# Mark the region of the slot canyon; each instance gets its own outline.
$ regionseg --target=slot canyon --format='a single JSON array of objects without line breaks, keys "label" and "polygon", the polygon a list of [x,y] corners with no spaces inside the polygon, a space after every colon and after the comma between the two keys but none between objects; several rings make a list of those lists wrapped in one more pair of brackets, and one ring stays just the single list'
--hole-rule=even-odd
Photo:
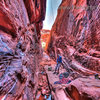
[{"label": "slot canyon", "polygon": [[[47,3],[48,0],[0,0],[0,100],[100,100],[100,0],[61,0],[61,2],[57,9],[57,15],[55,19],[51,29],[44,29],[43,27],[45,19],[46,19]],[[56,61],[59,54],[62,59],[61,66],[60,66],[58,75],[54,73],[56,67],[58,66]],[[50,23],[48,21],[48,27]],[[50,15],[53,16],[55,15]]]}]

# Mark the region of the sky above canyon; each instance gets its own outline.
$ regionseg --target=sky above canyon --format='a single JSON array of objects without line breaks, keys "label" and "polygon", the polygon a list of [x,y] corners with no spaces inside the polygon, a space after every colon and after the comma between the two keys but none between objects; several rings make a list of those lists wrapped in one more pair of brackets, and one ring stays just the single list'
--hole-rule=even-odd
[{"label": "sky above canyon", "polygon": [[46,7],[47,5],[46,10],[46,15],[45,19],[43,23],[43,29],[47,29],[51,30],[53,24],[57,15],[57,9],[59,6],[62,0],[47,0],[47,2]]}]

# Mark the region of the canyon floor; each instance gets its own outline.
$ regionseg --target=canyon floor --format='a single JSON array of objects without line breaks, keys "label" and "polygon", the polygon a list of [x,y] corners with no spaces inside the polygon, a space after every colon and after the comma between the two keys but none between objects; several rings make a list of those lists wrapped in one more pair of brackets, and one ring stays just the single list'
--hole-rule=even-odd
[{"label": "canyon floor", "polygon": [[[67,72],[63,67],[63,66],[60,67],[60,71],[58,75],[54,74],[53,75],[56,64],[56,62],[51,59],[50,58],[46,53],[43,53],[43,57],[41,62],[40,64],[41,66],[39,74],[39,92],[37,94],[37,100],[100,100],[100,81],[99,79],[95,79],[94,75],[93,74],[89,75],[85,76],[87,75],[75,75],[75,72],[70,73],[68,77],[63,79],[66,79],[61,81],[59,78],[59,76],[61,73],[65,73]],[[65,80],[69,80],[72,82],[67,83],[66,84]],[[90,69],[89,71],[91,71]]]}]

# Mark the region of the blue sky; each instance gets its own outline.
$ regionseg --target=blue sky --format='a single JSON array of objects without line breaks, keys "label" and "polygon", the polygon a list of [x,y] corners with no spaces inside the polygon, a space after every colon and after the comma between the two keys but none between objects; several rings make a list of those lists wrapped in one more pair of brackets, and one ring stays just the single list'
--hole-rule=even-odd
[{"label": "blue sky", "polygon": [[57,9],[60,4],[62,0],[47,0],[47,4],[46,7],[47,5],[46,11],[46,15],[45,19],[43,23],[43,29],[49,29],[50,30],[51,29],[57,14]]}]

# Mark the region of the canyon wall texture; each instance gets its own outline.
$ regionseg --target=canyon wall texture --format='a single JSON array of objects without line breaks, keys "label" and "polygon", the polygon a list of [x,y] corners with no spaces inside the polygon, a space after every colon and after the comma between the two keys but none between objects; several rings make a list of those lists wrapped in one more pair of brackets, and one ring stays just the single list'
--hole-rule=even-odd
[{"label": "canyon wall texture", "polygon": [[51,31],[47,46],[46,47],[47,53],[54,59],[58,58],[57,57],[57,54],[60,54],[62,57],[63,55],[63,62],[71,67],[75,69],[77,65],[78,67],[80,66],[89,69],[94,70],[98,72],[100,72],[100,0],[62,0],[62,2],[59,7],[57,17]]},{"label": "canyon wall texture", "polygon": [[42,52],[40,42],[40,29],[42,29],[42,24],[45,17],[46,5],[46,0],[0,0],[0,100],[2,99],[3,100],[32,100],[35,98],[35,94],[37,89],[38,81],[38,74],[39,60],[42,56]]}]

